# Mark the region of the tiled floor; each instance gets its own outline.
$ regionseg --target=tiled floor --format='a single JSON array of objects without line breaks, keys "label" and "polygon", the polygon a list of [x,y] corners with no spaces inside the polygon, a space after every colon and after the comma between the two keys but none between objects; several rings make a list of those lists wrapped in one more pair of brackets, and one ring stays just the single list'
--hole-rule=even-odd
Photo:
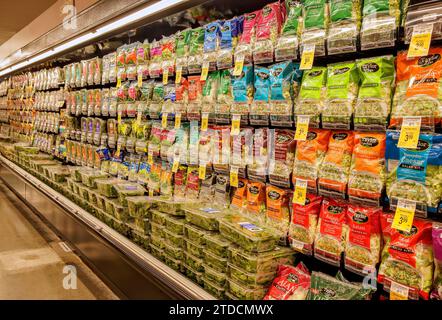
[{"label": "tiled floor", "polygon": [[85,299],[89,300],[98,299],[118,299],[101,280],[82,262],[80,258],[71,251],[69,247],[58,238],[33,212],[4,185],[0,182],[0,299]]}]

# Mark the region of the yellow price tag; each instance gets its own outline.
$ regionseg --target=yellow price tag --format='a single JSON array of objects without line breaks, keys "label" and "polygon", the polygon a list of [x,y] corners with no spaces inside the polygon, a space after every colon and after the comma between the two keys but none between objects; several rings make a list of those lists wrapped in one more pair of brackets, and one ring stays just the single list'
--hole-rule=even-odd
[{"label": "yellow price tag", "polygon": [[163,71],[163,78],[162,76],[163,81],[163,85],[167,85],[168,83],[169,72],[168,68],[165,68]]},{"label": "yellow price tag", "polygon": [[174,161],[172,167],[172,172],[175,173],[178,171],[179,165],[179,161],[178,159],[174,159]]},{"label": "yellow price tag", "polygon": [[420,117],[403,117],[402,125],[398,142],[398,147],[403,148],[416,149],[417,147],[420,133],[421,119]]},{"label": "yellow price tag", "polygon": [[209,63],[208,61],[204,61],[203,66],[202,64],[202,69],[200,79],[202,81],[206,81],[208,75],[209,67]]},{"label": "yellow price tag", "polygon": [[309,127],[309,123],[310,117],[308,116],[301,115],[297,117],[296,127],[295,138],[293,139],[301,141],[305,141],[307,137]]},{"label": "yellow price tag", "polygon": [[149,188],[149,196],[152,197],[154,196],[154,190],[151,188]]},{"label": "yellow price tag", "polygon": [[237,136],[240,132],[240,125],[241,115],[235,114],[233,115],[232,116],[231,134],[233,136]]},{"label": "yellow price tag", "polygon": [[138,83],[138,87],[142,87],[143,82],[143,78],[141,73],[138,73],[137,81]]},{"label": "yellow price tag", "polygon": [[208,127],[208,123],[209,113],[202,113],[201,124],[201,131],[203,131],[203,132],[207,131]]},{"label": "yellow price tag", "polygon": [[296,178],[295,190],[293,196],[293,201],[292,201],[294,204],[305,205],[306,196],[307,192],[307,180],[297,179]]},{"label": "yellow price tag", "polygon": [[175,123],[174,127],[175,129],[179,129],[181,126],[181,113],[176,113],[175,116]]},{"label": "yellow price tag", "polygon": [[433,24],[432,23],[428,24],[422,24],[414,26],[407,55],[408,58],[419,57],[428,55],[429,50],[431,42],[432,35],[433,29]]},{"label": "yellow price tag", "polygon": [[154,161],[153,159],[153,155],[154,154],[150,153],[148,155],[148,163],[149,165],[153,165]]},{"label": "yellow price tag", "polygon": [[121,147],[122,146],[118,145],[115,153],[115,157],[117,157],[117,159],[120,155],[121,151]]},{"label": "yellow price tag", "polygon": [[137,123],[140,124],[142,120],[142,108],[140,107],[138,107],[137,112]]},{"label": "yellow price tag", "polygon": [[230,186],[233,187],[238,187],[238,168],[236,167],[232,167],[230,170]]},{"label": "yellow price tag", "polygon": [[162,127],[163,129],[167,128],[168,113],[162,113]]},{"label": "yellow price tag", "polygon": [[176,73],[175,80],[175,84],[179,84],[181,83],[182,73],[182,66],[178,65],[177,67],[176,65]]},{"label": "yellow price tag", "polygon": [[117,81],[116,87],[119,88],[121,87],[122,83],[121,77],[120,79],[118,76]]},{"label": "yellow price tag", "polygon": [[390,288],[390,300],[408,300],[409,290],[409,288],[393,281],[391,281]]},{"label": "yellow price tag", "polygon": [[206,164],[200,164],[199,167],[199,172],[198,170],[199,175],[199,179],[202,180],[204,180],[206,177]]},{"label": "yellow price tag", "polygon": [[312,68],[314,59],[315,51],[315,44],[308,44],[303,46],[303,50],[301,58],[300,69],[301,70],[308,70]]},{"label": "yellow price tag", "polygon": [[392,228],[402,231],[406,232],[410,232],[412,227],[416,208],[416,203],[413,201],[403,199],[399,199],[397,204],[395,213],[392,224]]},{"label": "yellow price tag", "polygon": [[120,111],[118,112],[117,121],[118,125],[121,125],[122,121],[122,111]]},{"label": "yellow price tag", "polygon": [[235,57],[235,64],[233,74],[233,76],[240,76],[242,72],[244,64],[244,55],[239,55]]}]

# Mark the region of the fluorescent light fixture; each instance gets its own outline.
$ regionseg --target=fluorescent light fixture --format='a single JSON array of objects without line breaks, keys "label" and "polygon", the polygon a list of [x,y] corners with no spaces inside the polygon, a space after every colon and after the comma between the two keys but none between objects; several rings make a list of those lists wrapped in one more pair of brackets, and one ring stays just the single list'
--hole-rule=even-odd
[{"label": "fluorescent light fixture", "polygon": [[71,48],[88,41],[98,36],[98,34],[96,33],[91,32],[76,38],[68,42],[54,48],[54,54],[57,53],[61,52],[67,49]]}]

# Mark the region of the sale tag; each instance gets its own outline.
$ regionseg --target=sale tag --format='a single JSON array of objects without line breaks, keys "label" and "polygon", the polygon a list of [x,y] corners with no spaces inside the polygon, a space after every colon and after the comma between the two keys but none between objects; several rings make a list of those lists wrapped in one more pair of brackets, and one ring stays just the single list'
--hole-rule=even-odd
[{"label": "sale tag", "polygon": [[238,167],[231,167],[230,172],[230,186],[233,187],[238,187]]},{"label": "sale tag", "polygon": [[416,149],[418,144],[419,137],[421,124],[421,117],[403,117],[403,119],[399,138],[397,147],[402,148]]},{"label": "sale tag", "polygon": [[175,173],[178,171],[179,165],[179,159],[177,158],[175,158],[173,162],[172,168],[172,172]]},{"label": "sale tag", "polygon": [[200,164],[199,167],[199,178],[200,180],[204,180],[206,177],[206,164]]},{"label": "sale tag", "polygon": [[203,131],[203,132],[207,131],[208,127],[208,123],[209,113],[202,113],[201,124],[201,131]]},{"label": "sale tag", "polygon": [[233,74],[233,76],[240,76],[242,72],[244,64],[244,55],[239,55],[235,57],[235,64]]},{"label": "sale tag", "polygon": [[202,69],[200,79],[202,81],[206,81],[208,75],[209,67],[209,61],[204,61],[203,66],[202,64]]},{"label": "sale tag", "polygon": [[312,68],[314,59],[315,51],[315,44],[307,44],[303,46],[303,50],[301,58],[300,68],[298,69],[303,70],[308,70]]},{"label": "sale tag", "polygon": [[306,196],[307,192],[307,180],[297,179],[296,178],[295,190],[293,196],[293,202],[294,204],[305,205]]},{"label": "sale tag", "polygon": [[138,75],[137,79],[138,83],[137,83],[139,88],[141,88],[143,83],[143,78],[141,73],[138,73]]},{"label": "sale tag", "polygon": [[176,113],[175,116],[175,123],[174,127],[175,129],[179,129],[181,126],[181,113]]},{"label": "sale tag", "polygon": [[393,281],[391,281],[390,288],[390,300],[408,300],[409,290],[409,288]]},{"label": "sale tag", "polygon": [[237,114],[233,114],[235,115],[232,115],[231,135],[233,136],[237,136],[240,132],[240,125],[241,115]]},{"label": "sale tag", "polygon": [[142,120],[142,108],[140,105],[137,110],[137,123],[140,124]]},{"label": "sale tag", "polygon": [[163,70],[163,85],[167,85],[168,83],[168,75],[169,73],[168,68],[167,68]]},{"label": "sale tag", "polygon": [[150,188],[149,191],[149,196],[152,197],[154,196],[154,190]]},{"label": "sale tag", "polygon": [[118,111],[118,115],[117,120],[118,125],[121,125],[122,121],[122,111]]},{"label": "sale tag", "polygon": [[416,202],[404,199],[398,199],[396,210],[395,214],[393,219],[392,228],[402,231],[406,232],[410,232],[412,227],[416,208]]},{"label": "sale tag", "polygon": [[162,127],[163,129],[167,128],[168,113],[162,113]]},{"label": "sale tag", "polygon": [[296,129],[295,136],[295,140],[304,141],[306,140],[309,127],[309,122],[310,116],[300,115],[298,117],[297,115]]},{"label": "sale tag", "polygon": [[413,31],[407,55],[408,59],[409,58],[419,57],[428,55],[429,50],[432,36],[433,28],[433,24],[431,23],[429,24],[420,24],[413,27]]},{"label": "sale tag", "polygon": [[176,71],[175,84],[179,84],[181,83],[182,73],[182,66],[178,65],[176,67]]},{"label": "sale tag", "polygon": [[148,155],[148,163],[149,165],[153,165],[154,162],[153,157],[153,153],[150,152]]},{"label": "sale tag", "polygon": [[118,145],[115,153],[115,157],[118,158],[120,155],[121,151],[121,147],[122,146]]},{"label": "sale tag", "polygon": [[122,81],[120,77],[119,78],[118,76],[117,81],[116,87],[119,88],[121,87],[122,83]]}]

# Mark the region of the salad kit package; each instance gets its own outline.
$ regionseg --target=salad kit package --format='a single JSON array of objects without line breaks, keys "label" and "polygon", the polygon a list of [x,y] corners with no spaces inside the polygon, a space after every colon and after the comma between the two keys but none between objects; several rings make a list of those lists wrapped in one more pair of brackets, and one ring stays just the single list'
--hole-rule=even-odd
[{"label": "salad kit package", "polygon": [[301,37],[301,56],[303,51],[304,46],[314,44],[315,46],[315,56],[324,56],[326,53],[326,40],[329,22],[329,6],[327,0],[303,0],[304,7],[303,22],[304,22],[303,31]]},{"label": "salad kit package", "polygon": [[263,216],[266,210],[266,198],[265,183],[261,182],[257,182],[249,181],[247,188],[246,199],[247,197],[247,203],[246,207],[248,212],[256,219],[264,220]]},{"label": "salad kit package", "polygon": [[399,231],[391,227],[391,223],[392,219],[390,214],[384,213],[381,217],[381,224],[383,233],[385,238],[389,239],[386,244],[382,256],[382,261],[379,268],[378,281],[384,288],[388,293],[395,289],[398,284],[407,288],[408,293],[406,298],[416,300],[420,298],[428,299],[433,280],[433,264],[434,260],[433,256],[432,237],[432,223],[426,220],[415,218],[410,232]]},{"label": "salad kit package", "polygon": [[217,56],[217,69],[225,69],[233,67],[233,51],[236,45],[238,36],[240,32],[240,21],[238,17],[235,17],[229,20],[220,21],[220,32],[221,36],[220,40],[219,49]]},{"label": "salad kit package", "polygon": [[310,275],[308,269],[300,262],[296,267],[288,265],[279,265],[277,275],[263,300],[305,300],[306,297],[310,288]]},{"label": "salad kit package", "polygon": [[270,185],[266,185],[266,223],[275,229],[280,231],[282,235],[281,240],[284,244],[286,242],[287,235],[290,222],[290,202],[292,195],[292,191],[289,189],[283,189]]},{"label": "salad kit package", "polygon": [[434,277],[434,281],[433,290],[431,296],[431,298],[442,300],[442,225],[439,223],[434,223],[432,232],[433,246],[434,260],[435,264]]},{"label": "salad kit package", "polygon": [[249,118],[251,124],[256,125],[264,125],[264,126],[269,124],[269,118],[270,106],[269,102],[271,82],[270,77],[270,69],[265,67],[261,67],[255,66],[254,71],[254,88],[255,86],[254,94],[254,98],[251,106]]},{"label": "salad kit package", "polygon": [[[241,124],[248,124],[248,116],[250,108],[250,104],[252,103],[254,96],[254,79],[255,75],[253,66],[244,66],[241,75],[237,76],[232,76],[232,83],[233,103],[230,111],[232,115],[237,114],[241,115]],[[264,92],[264,96],[260,96],[265,100],[265,90]],[[265,80],[263,84],[266,84]]]},{"label": "salad kit package", "polygon": [[391,110],[391,103],[393,92],[395,75],[394,56],[383,56],[381,57],[368,58],[357,60],[356,63],[361,83],[356,103],[354,117],[354,126],[355,130],[373,131],[374,130],[385,131],[387,120]]},{"label": "salad kit package", "polygon": [[269,164],[269,180],[274,185],[287,188],[290,187],[292,166],[295,155],[296,142],[294,139],[295,133],[293,130],[283,129],[272,129],[270,132],[270,137],[271,145]]},{"label": "salad kit package", "polygon": [[217,90],[217,102],[215,106],[215,122],[218,124],[226,124],[230,123],[230,112],[231,106],[233,102],[232,81],[232,69],[226,69],[224,70],[220,70],[220,75],[219,84]]},{"label": "salad kit package", "polygon": [[426,217],[428,213],[433,214],[437,212],[437,208],[442,198],[442,135],[432,134],[420,134],[417,149],[412,149],[398,148],[399,132],[395,131],[388,131],[386,145],[387,176],[386,187],[391,209],[395,210],[399,198],[416,201],[416,215]]},{"label": "salad kit package", "polygon": [[[292,127],[293,122],[293,97],[294,95],[292,83],[294,77],[295,69],[298,65],[295,66],[292,62],[283,62],[270,66],[270,100],[269,98],[270,106],[270,123],[274,126]],[[299,77],[299,70],[297,70],[298,79]]]},{"label": "salad kit package", "polygon": [[275,46],[275,60],[280,61],[296,59],[298,55],[298,51],[299,39],[301,34],[302,26],[302,6],[300,1],[296,0],[285,0],[286,14],[285,21],[281,29],[281,33]]},{"label": "salad kit package", "polygon": [[261,9],[253,12],[245,14],[244,17],[242,29],[242,33],[237,46],[235,50],[235,61],[240,60],[244,60],[244,65],[248,65],[252,64],[253,58],[253,50],[256,39],[256,34],[257,24],[260,19]]},{"label": "salad kit package", "polygon": [[247,169],[247,174],[250,179],[258,181],[266,182],[266,178],[268,173],[269,152],[268,152],[271,142],[269,139],[269,135],[270,129],[266,128],[256,128],[253,134],[252,159],[248,164]]},{"label": "salad kit package", "polygon": [[200,73],[203,62],[203,52],[204,42],[205,30],[202,26],[191,30],[189,37],[189,49],[188,64],[187,66],[189,74],[193,74]]},{"label": "salad kit package", "polygon": [[348,207],[347,203],[342,200],[334,200],[325,198],[322,203],[314,245],[314,255],[316,259],[323,261],[335,266],[340,266],[341,260],[341,255],[345,249],[346,239],[348,231],[347,218],[347,213]]}]

